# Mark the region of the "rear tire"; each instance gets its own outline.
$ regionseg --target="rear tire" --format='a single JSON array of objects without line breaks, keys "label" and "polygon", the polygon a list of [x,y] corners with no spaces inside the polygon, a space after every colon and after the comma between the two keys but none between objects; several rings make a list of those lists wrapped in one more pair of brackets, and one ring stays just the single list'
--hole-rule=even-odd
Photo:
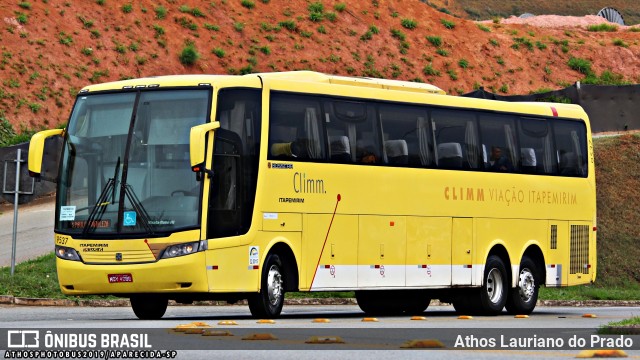
[{"label": "rear tire", "polygon": [[519,273],[518,283],[515,288],[510,289],[506,305],[507,311],[511,314],[529,315],[534,309],[537,302],[541,278],[540,277],[538,268],[535,262],[527,256],[524,256],[521,261]]},{"label": "rear tire", "polygon": [[144,295],[135,295],[131,296],[130,301],[133,312],[140,320],[157,320],[162,318],[166,311],[168,304],[168,299],[160,295],[152,294],[146,294]]},{"label": "rear tire", "polygon": [[479,312],[484,315],[496,315],[500,313],[504,307],[507,301],[509,285],[506,268],[501,258],[495,255],[490,255],[487,260],[484,273],[484,282],[480,290],[478,308]]},{"label": "rear tire", "polygon": [[259,293],[251,295],[248,299],[249,308],[254,318],[271,319],[279,316],[282,310],[284,302],[285,286],[284,268],[281,260],[278,254],[269,254],[262,269],[261,289]]}]

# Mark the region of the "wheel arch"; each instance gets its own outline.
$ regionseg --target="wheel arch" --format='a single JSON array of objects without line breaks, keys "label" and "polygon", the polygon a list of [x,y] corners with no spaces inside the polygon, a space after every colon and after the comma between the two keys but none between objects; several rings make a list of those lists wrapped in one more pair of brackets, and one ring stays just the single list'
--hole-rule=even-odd
[{"label": "wheel arch", "polygon": [[265,253],[263,260],[263,266],[269,254],[276,254],[280,257],[283,264],[283,272],[286,280],[285,283],[285,291],[299,291],[299,268],[297,259],[289,243],[284,241],[274,241]]},{"label": "wheel arch", "polygon": [[[494,255],[498,256],[503,262],[507,271],[507,275],[508,279],[507,283],[510,284],[512,283],[512,279],[514,278],[511,263],[511,258],[507,249],[504,244],[500,243],[496,243],[492,245],[490,250],[486,256],[485,261],[485,265],[487,260],[490,256]],[[483,275],[482,284],[483,284],[485,280]]]},{"label": "wheel arch", "polygon": [[[525,256],[530,258],[535,264],[538,268],[540,284],[546,283],[546,265],[544,254],[541,249],[538,243],[530,243],[527,247],[521,257],[519,264],[520,264]],[[512,287],[514,287],[518,284],[512,284]],[[520,270],[518,264],[518,273]]]}]

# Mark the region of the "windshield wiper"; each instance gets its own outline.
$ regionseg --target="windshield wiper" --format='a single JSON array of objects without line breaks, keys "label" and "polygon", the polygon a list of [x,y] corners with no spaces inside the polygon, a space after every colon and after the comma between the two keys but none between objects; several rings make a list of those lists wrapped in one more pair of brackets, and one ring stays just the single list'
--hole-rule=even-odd
[{"label": "windshield wiper", "polygon": [[146,210],[135,193],[132,188],[130,184],[123,183],[123,187],[125,194],[132,206],[134,211],[136,212],[140,219],[143,226],[149,234],[153,234],[153,231],[151,227],[150,221],[150,217],[146,211]]},{"label": "windshield wiper", "polygon": [[[107,181],[96,203],[93,207],[85,224],[82,233],[83,237],[90,231],[94,231],[97,226],[98,221],[100,220],[106,211],[107,206],[115,203],[115,191],[120,165],[120,157],[118,157],[114,172],[114,176]],[[111,196],[111,202],[107,201]]]}]

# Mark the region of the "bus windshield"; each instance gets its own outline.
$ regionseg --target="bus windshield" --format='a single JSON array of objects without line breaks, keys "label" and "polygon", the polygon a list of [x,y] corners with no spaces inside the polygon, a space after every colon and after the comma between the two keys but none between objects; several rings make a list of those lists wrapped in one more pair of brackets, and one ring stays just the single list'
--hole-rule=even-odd
[{"label": "bus windshield", "polygon": [[119,235],[135,237],[165,236],[174,231],[199,227],[201,188],[190,168],[189,155],[189,135],[191,127],[207,122],[210,111],[210,90],[184,90],[154,90],[120,93],[107,93],[79,96],[74,107],[70,120],[62,156],[57,197],[56,231],[86,238]]}]

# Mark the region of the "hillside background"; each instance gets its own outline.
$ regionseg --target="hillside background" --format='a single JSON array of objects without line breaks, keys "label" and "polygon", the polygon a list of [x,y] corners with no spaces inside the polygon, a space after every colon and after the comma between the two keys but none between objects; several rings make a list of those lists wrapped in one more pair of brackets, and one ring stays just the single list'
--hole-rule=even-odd
[{"label": "hillside background", "polygon": [[[500,94],[522,94],[566,87],[578,81],[615,84],[640,83],[640,26],[611,28],[607,31],[594,31],[568,23],[549,28],[502,24],[492,19],[523,13],[573,15],[594,14],[604,6],[613,6],[623,14],[628,25],[640,22],[640,2],[635,0],[579,1],[417,0],[307,1],[262,0],[32,0],[28,1],[2,0],[0,4],[0,146],[17,133],[25,133],[25,141],[31,131],[65,125],[77,91],[88,84],[137,77],[192,73],[229,74],[298,70],[313,70],[332,74],[389,78],[432,83],[453,95],[462,94],[481,87]],[[602,140],[604,145],[596,147],[598,193],[599,279],[606,284],[639,286],[640,280],[640,254],[637,246],[639,214],[640,137],[628,137]]]},{"label": "hillside background", "polygon": [[[463,94],[481,86],[501,94],[521,94],[568,86],[590,74],[618,82],[640,83],[640,27],[620,28],[613,32],[594,32],[581,27],[536,28],[528,25],[480,24],[468,20],[471,5],[481,15],[509,14],[515,5],[519,10],[537,13],[543,3],[560,10],[588,14],[603,6],[594,1],[435,1],[431,3],[415,0],[304,1],[264,0],[126,0],[8,0],[0,2],[0,18],[3,22],[0,32],[1,55],[0,60],[0,122],[17,132],[55,126],[65,123],[77,91],[87,84],[136,77],[189,73],[236,74],[307,69],[334,74],[391,78],[433,83],[451,94]],[[640,9],[639,2],[617,0],[621,11],[636,14]]]}]

